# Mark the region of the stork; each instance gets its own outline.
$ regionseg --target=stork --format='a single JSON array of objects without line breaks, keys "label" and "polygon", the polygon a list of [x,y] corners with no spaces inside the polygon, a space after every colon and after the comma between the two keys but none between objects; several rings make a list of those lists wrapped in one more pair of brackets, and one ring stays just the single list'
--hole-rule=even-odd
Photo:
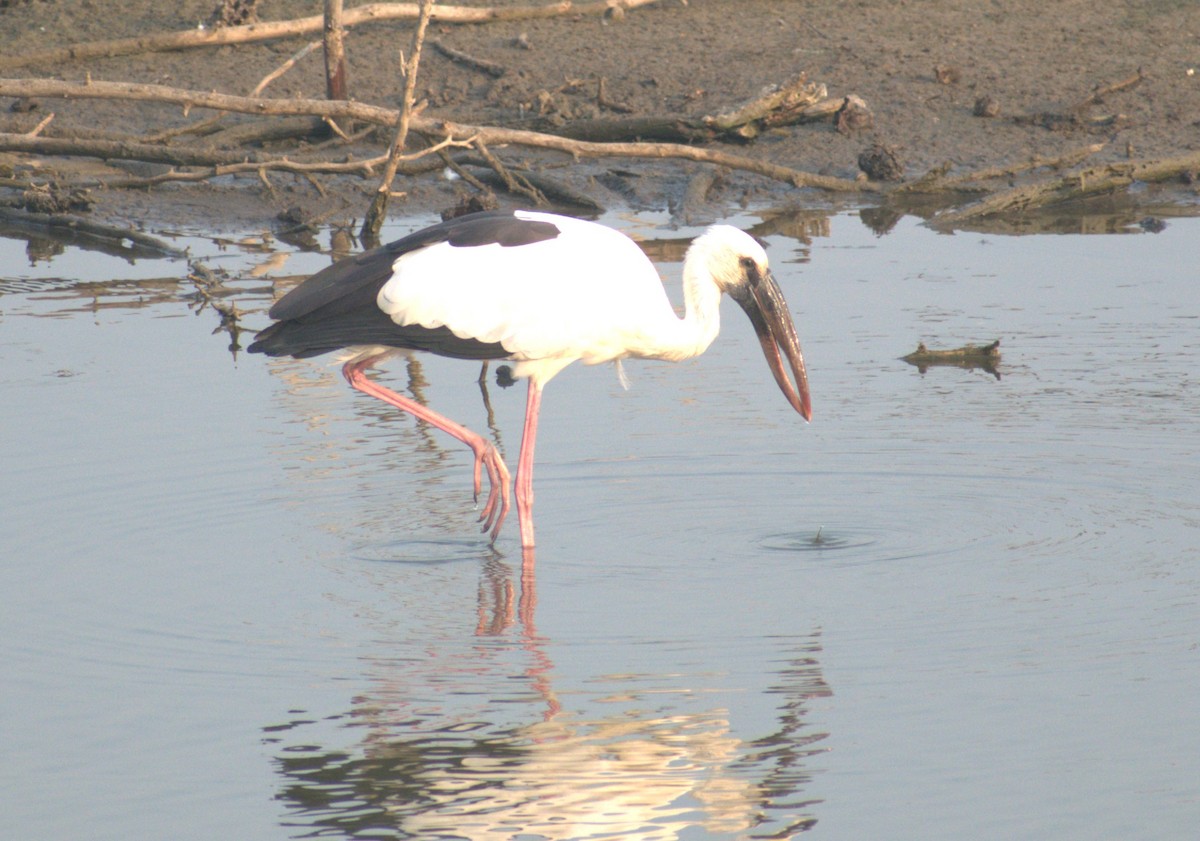
[{"label": "stork", "polygon": [[[591,364],[637,358],[679,361],[700,355],[718,335],[720,297],[727,292],[749,316],[776,381],[792,407],[808,421],[812,417],[806,372],[797,335],[783,296],[769,269],[766,252],[753,237],[732,226],[713,225],[691,243],[683,265],[684,316],[680,318],[670,303],[656,269],[639,247],[623,233],[596,223],[553,214],[518,210],[477,213],[448,220],[325,268],[283,296],[268,312],[275,323],[258,333],[248,352],[302,358],[343,350],[343,374],[351,386],[432,424],[470,447],[474,454],[474,492],[478,501],[482,470],[487,471],[490,493],[478,518],[494,543],[510,507],[509,471],[494,444],[466,427],[369,379],[364,372],[394,354],[414,349],[466,360],[512,360],[512,377],[528,379],[527,403],[515,488],[522,548],[534,547],[532,472],[542,390],[549,380],[573,361]],[[781,354],[790,364],[794,384],[785,370]]]}]

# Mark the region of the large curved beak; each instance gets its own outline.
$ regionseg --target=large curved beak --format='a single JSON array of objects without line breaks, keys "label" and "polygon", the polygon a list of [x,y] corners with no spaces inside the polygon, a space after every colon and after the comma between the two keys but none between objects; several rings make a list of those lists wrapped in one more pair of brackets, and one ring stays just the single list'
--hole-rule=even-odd
[{"label": "large curved beak", "polygon": [[[740,284],[730,291],[731,296],[747,314],[753,325],[774,378],[789,402],[807,421],[811,421],[812,413],[805,366],[799,342],[787,304],[778,285],[769,270],[759,277],[757,284]],[[794,385],[784,368],[782,356],[786,356],[795,380]]]}]

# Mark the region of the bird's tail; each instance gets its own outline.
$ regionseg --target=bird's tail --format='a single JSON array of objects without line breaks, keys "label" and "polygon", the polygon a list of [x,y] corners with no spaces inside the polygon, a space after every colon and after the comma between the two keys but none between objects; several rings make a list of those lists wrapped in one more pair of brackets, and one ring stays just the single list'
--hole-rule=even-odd
[{"label": "bird's tail", "polygon": [[272,324],[256,334],[255,339],[246,350],[250,353],[262,353],[270,357],[291,356],[302,358],[323,354],[341,348],[340,344],[324,345],[314,342],[304,329],[296,329],[298,325],[294,322],[281,321]]}]

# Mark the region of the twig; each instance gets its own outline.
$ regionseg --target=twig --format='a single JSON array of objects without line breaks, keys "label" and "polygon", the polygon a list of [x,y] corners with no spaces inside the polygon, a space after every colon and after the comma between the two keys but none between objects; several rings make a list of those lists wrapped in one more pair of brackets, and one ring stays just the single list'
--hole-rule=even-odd
[{"label": "twig", "polygon": [[451,137],[445,137],[437,143],[431,146],[407,155],[400,156],[400,161],[415,161],[430,154],[439,154],[445,149],[451,147],[462,147],[469,148],[475,144],[476,138],[472,137],[464,140],[456,140]]},{"label": "twig", "polygon": [[597,88],[596,101],[599,108],[610,110],[619,113],[632,113],[634,109],[623,103],[617,102],[608,98],[606,88],[606,78],[600,77],[597,84]]},{"label": "twig", "polygon": [[521,179],[545,198],[556,202],[599,212],[604,210],[603,206],[593,198],[577,190],[562,182],[541,173],[530,171],[521,172]]},{"label": "twig", "polygon": [[[183,134],[205,134],[215,130],[218,125],[225,119],[226,114],[218,114],[208,119],[181,127],[163,131],[145,138],[145,142],[161,142]],[[313,50],[320,45],[321,41],[312,41],[285,61],[277,68],[267,75],[255,86],[250,95],[257,96],[274,81],[286,73]]]},{"label": "twig", "polygon": [[350,137],[345,131],[341,129],[333,118],[329,117],[323,118],[323,122],[327,125],[331,132],[344,141],[348,142],[352,141]]},{"label": "twig", "polygon": [[477,138],[474,144],[477,151],[502,180],[506,188],[510,193],[527,196],[537,205],[546,205],[546,198],[540,191],[523,178],[519,176],[515,176],[494,156],[483,142]]},{"label": "twig", "polygon": [[502,76],[507,72],[507,68],[500,64],[472,56],[452,48],[435,39],[430,41],[431,45],[441,54],[452,61],[483,72],[493,77],[498,78]]},{"label": "twig", "polygon": [[48,124],[54,119],[55,113],[51,113],[43,119],[32,129],[24,134],[25,137],[33,138],[37,137]]},{"label": "twig", "polygon": [[445,164],[461,178],[481,193],[488,193],[489,191],[486,185],[452,158],[452,157],[442,149],[437,152]]},{"label": "twig", "polygon": [[1117,82],[1104,86],[1097,86],[1090,95],[1080,102],[1074,109],[1078,111],[1103,101],[1104,97],[1110,94],[1134,87],[1145,79],[1146,75],[1140,66],[1135,73]]},{"label": "twig", "polygon": [[416,83],[422,47],[427,27],[431,17],[435,0],[421,0],[421,13],[413,38],[412,55],[405,64],[405,84],[401,110],[397,122],[397,129],[389,150],[383,176],[364,218],[359,238],[368,243],[376,242],[385,217],[392,184],[406,143],[412,117]]},{"label": "twig", "polygon": [[250,96],[258,96],[267,86],[290,70],[301,60],[322,44],[320,41],[311,41],[304,47],[291,56],[277,68],[262,79],[251,92]]}]

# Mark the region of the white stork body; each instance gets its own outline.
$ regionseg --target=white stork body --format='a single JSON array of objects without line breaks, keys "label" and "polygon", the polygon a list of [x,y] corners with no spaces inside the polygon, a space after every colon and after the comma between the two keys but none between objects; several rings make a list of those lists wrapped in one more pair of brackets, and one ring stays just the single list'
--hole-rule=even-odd
[{"label": "white stork body", "polygon": [[[518,211],[474,214],[441,223],[322,270],[282,298],[269,312],[278,321],[259,334],[249,351],[303,357],[345,348],[345,375],[352,386],[428,421],[469,445],[475,453],[475,490],[479,493],[481,467],[487,467],[491,488],[480,518],[495,540],[508,508],[508,471],[494,446],[474,432],[368,379],[363,370],[401,349],[419,349],[459,358],[513,360],[513,376],[530,380],[516,491],[523,548],[533,547],[532,466],[542,386],[574,360],[592,364],[632,357],[677,361],[701,354],[718,335],[720,295],[728,291],[750,316],[777,381],[791,403],[806,419],[811,416],[803,359],[787,307],[767,267],[766,254],[753,238],[730,226],[714,226],[692,244],[683,266],[685,316],[676,316],[652,263],[632,240],[617,231],[595,223],[544,213]],[[780,350],[787,356],[796,380],[794,388],[782,366]]]}]

